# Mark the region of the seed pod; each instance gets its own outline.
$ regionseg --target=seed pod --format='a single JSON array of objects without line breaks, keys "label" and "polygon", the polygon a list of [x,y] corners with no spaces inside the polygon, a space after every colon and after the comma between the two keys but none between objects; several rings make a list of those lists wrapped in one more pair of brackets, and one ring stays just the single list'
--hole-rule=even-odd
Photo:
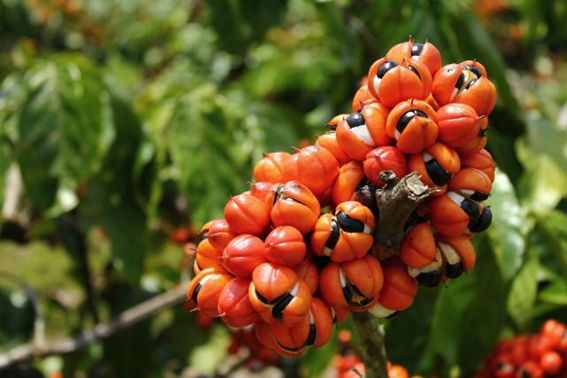
[{"label": "seed pod", "polygon": [[297,229],[303,234],[309,233],[315,225],[319,216],[321,208],[318,200],[306,186],[297,182],[290,181],[284,184],[273,185],[271,193],[266,197],[266,206],[272,222],[275,227],[282,226],[291,226]]},{"label": "seed pod", "polygon": [[258,199],[249,194],[242,194],[231,197],[224,209],[224,216],[232,231],[237,234],[244,234],[261,235],[268,226],[269,226],[270,220],[264,204]]},{"label": "seed pod", "polygon": [[430,264],[435,260],[436,250],[434,235],[430,225],[427,223],[420,223],[411,228],[409,232],[405,236],[400,247],[400,258],[402,262],[412,268],[422,268]]},{"label": "seed pod", "polygon": [[314,145],[303,148],[286,161],[285,167],[284,181],[289,181],[293,180],[298,181],[308,187],[315,196],[320,196],[331,187],[339,171],[339,165],[337,159],[327,149]]},{"label": "seed pod", "polygon": [[404,177],[407,173],[407,163],[405,155],[397,148],[392,146],[385,146],[383,147],[379,147],[369,152],[366,156],[364,163],[364,171],[368,179],[374,184],[379,187],[383,186],[385,183],[379,179],[379,176],[382,171],[390,170],[394,172],[398,178]]},{"label": "seed pod", "polygon": [[441,55],[437,48],[432,44],[426,41],[425,43],[415,43],[411,38],[409,41],[397,44],[390,49],[386,55],[386,59],[392,60],[399,63],[405,60],[409,60],[409,59],[417,61],[425,65],[428,69],[432,77],[434,76],[437,71],[442,67],[442,60]]},{"label": "seed pod", "polygon": [[237,237],[230,242],[224,250],[222,255],[223,265],[229,272],[238,277],[251,277],[254,270],[257,266],[267,261],[264,243],[261,239],[252,235],[245,234]]},{"label": "seed pod", "polygon": [[257,163],[254,169],[254,178],[256,182],[269,182],[273,184],[283,181],[284,168],[285,162],[292,156],[288,153],[284,152],[273,152],[275,153],[264,154],[263,158]]},{"label": "seed pod", "polygon": [[442,143],[437,142],[420,153],[411,155],[408,160],[408,167],[409,171],[414,171],[418,173],[422,182],[428,186],[439,190],[434,195],[441,195],[446,191],[447,185],[455,173],[459,171],[460,167],[460,159],[456,151]]},{"label": "seed pod", "polygon": [[434,110],[425,101],[410,100],[399,103],[395,106],[390,113],[387,120],[386,128],[388,135],[396,139],[396,147],[404,153],[415,154],[432,145],[436,140],[438,136],[438,127],[436,123],[437,116]]},{"label": "seed pod", "polygon": [[248,295],[249,287],[251,280],[248,278],[234,278],[228,282],[220,294],[218,304],[218,311],[224,322],[231,327],[244,327],[252,324],[259,320],[259,316],[250,303]]},{"label": "seed pod", "polygon": [[203,315],[209,317],[215,317],[219,315],[218,310],[218,304],[220,295],[223,289],[233,277],[226,273],[217,271],[211,268],[202,270],[198,275],[197,274],[189,284],[187,292],[187,307],[190,311],[196,309]]},{"label": "seed pod", "polygon": [[290,226],[280,226],[271,231],[269,235],[266,238],[265,242],[266,256],[267,260],[276,264],[293,267],[299,264],[304,260],[307,250],[303,236],[298,230]]},{"label": "seed pod", "polygon": [[378,303],[368,310],[376,316],[386,318],[392,318],[400,311],[404,310],[412,304],[417,291],[417,281],[409,275],[406,266],[397,258],[393,257],[388,259],[382,264],[384,279],[384,283],[379,295]]}]

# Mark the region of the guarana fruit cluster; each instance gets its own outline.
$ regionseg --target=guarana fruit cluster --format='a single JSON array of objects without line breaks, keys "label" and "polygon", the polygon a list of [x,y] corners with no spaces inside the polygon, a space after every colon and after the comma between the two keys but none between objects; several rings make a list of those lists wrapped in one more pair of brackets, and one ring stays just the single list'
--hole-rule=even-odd
[{"label": "guarana fruit cluster", "polygon": [[[327,132],[318,138],[315,144],[295,151],[267,153],[256,165],[251,190],[231,197],[224,210],[224,218],[209,222],[201,230],[202,240],[197,248],[194,269],[196,276],[188,287],[187,305],[210,317],[219,317],[230,327],[254,326],[257,338],[264,345],[282,355],[299,356],[309,346],[322,346],[328,341],[334,323],[345,319],[350,311],[370,311],[378,317],[390,317],[412,305],[418,283],[431,288],[449,279],[454,279],[475,265],[475,251],[469,239],[474,233],[484,231],[491,223],[491,209],[485,205],[494,177],[495,163],[485,149],[489,115],[495,105],[496,91],[483,66],[475,60],[443,66],[440,52],[430,43],[415,43],[411,40],[396,46],[370,67],[366,84],[357,91],[352,104],[353,113],[336,116],[329,123]],[[399,253],[382,261],[369,252],[376,243],[374,235],[381,222],[377,206],[358,202],[357,192],[364,190],[373,193],[385,184],[378,177],[382,171],[393,171],[399,179],[414,170],[435,193],[409,217]]]},{"label": "guarana fruit cluster", "polygon": [[567,377],[567,325],[551,319],[546,321],[538,334],[530,335],[521,335],[514,338],[501,341],[485,361],[484,371],[476,375],[476,378],[535,378],[552,377],[563,378]]}]

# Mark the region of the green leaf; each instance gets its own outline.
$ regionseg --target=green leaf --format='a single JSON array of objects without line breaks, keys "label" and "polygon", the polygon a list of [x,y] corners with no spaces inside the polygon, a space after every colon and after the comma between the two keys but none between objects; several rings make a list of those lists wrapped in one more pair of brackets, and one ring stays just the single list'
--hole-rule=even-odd
[{"label": "green leaf", "polygon": [[319,377],[330,365],[337,352],[337,344],[338,336],[337,328],[334,328],[333,332],[329,341],[324,346],[317,348],[308,348],[305,354],[301,357],[300,366],[302,372],[302,376],[309,377]]},{"label": "green leaf", "polygon": [[55,56],[51,60],[40,62],[25,75],[27,96],[21,110],[18,125],[18,138],[16,146],[16,157],[20,166],[28,197],[38,208],[47,209],[53,205],[57,197],[62,210],[68,210],[76,205],[77,200],[73,198],[66,200],[69,196],[73,197],[78,186],[98,169],[112,136],[108,98],[105,92],[96,66],[82,57],[72,56]]},{"label": "green leaf", "polygon": [[509,314],[519,328],[523,330],[531,319],[531,310],[536,300],[538,283],[537,275],[539,267],[538,259],[534,257],[530,257],[512,282],[510,293],[508,297],[507,306]]},{"label": "green leaf", "polygon": [[544,234],[540,244],[545,244],[549,256],[554,259],[553,267],[559,269],[563,275],[567,274],[567,215],[559,211],[556,210],[537,217],[537,223],[538,231]]},{"label": "green leaf", "polygon": [[206,373],[213,373],[226,357],[227,353],[228,345],[230,338],[226,328],[217,324],[210,331],[210,337],[207,343],[197,347],[192,350],[189,356],[189,362],[190,366],[195,367],[199,372]]},{"label": "green leaf", "polygon": [[547,303],[565,306],[567,306],[567,280],[563,279],[559,279],[546,287],[540,292],[539,296],[539,300]]},{"label": "green leaf", "polygon": [[522,266],[526,248],[527,220],[518,202],[514,189],[507,176],[499,170],[497,170],[491,193],[491,198],[487,201],[491,208],[493,216],[492,224],[487,232],[490,239],[496,255],[498,265],[505,280],[510,280]]}]

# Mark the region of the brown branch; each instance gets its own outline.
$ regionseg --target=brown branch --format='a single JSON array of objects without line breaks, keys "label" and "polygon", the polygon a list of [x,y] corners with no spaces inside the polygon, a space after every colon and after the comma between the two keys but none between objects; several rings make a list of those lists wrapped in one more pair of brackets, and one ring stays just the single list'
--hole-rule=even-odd
[{"label": "brown branch", "polygon": [[[382,188],[376,189],[370,186],[362,187],[357,194],[357,199],[374,210],[378,223],[374,236],[375,243],[371,252],[378,258],[382,260],[399,253],[400,244],[403,238],[405,226],[413,211],[435,191],[422,183],[417,173],[413,172],[400,179],[391,171],[382,171],[379,177],[385,184]],[[361,313],[352,312],[353,323],[360,340],[361,353],[365,366],[365,378],[388,378],[387,359],[384,341],[384,330],[376,318],[370,313],[366,311]]]},{"label": "brown branch", "polygon": [[359,339],[360,348],[365,367],[365,378],[388,378],[386,351],[384,341],[385,334],[383,327],[373,315],[369,311],[363,312],[353,312],[351,313],[354,326]]},{"label": "brown branch", "polygon": [[41,344],[28,343],[14,348],[0,355],[0,370],[15,364],[20,363],[35,358],[41,358],[57,354],[67,354],[81,349],[96,341],[110,336],[125,328],[129,327],[161,311],[182,303],[186,296],[186,292],[187,282],[183,282],[173,289],[162,294],[158,295],[123,312],[119,316],[108,322],[98,324],[90,330],[83,333],[77,337],[58,340],[52,340],[46,341]]}]

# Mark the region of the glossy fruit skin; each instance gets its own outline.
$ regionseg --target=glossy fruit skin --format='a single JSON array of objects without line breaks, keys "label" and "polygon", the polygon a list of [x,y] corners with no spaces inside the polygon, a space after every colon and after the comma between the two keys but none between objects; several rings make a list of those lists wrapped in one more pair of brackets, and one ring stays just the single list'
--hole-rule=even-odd
[{"label": "glossy fruit skin", "polygon": [[[417,281],[409,275],[406,267],[398,258],[392,257],[382,263],[384,282],[382,289],[380,293],[377,305],[389,310],[398,311],[406,310],[412,304],[417,291]],[[373,308],[369,311],[373,312]]]},{"label": "glossy fruit skin", "polygon": [[327,149],[314,145],[302,149],[288,159],[284,167],[284,181],[289,181],[294,180],[302,183],[309,188],[315,196],[320,196],[331,187],[339,171],[339,165],[337,159]]},{"label": "glossy fruit skin", "polygon": [[404,238],[400,246],[400,252],[399,256],[402,262],[410,267],[419,269],[424,267],[431,263],[435,260],[436,251],[435,240],[431,226],[427,223],[420,223],[411,228]]},{"label": "glossy fruit skin", "polygon": [[308,313],[312,298],[310,289],[307,283],[303,279],[298,279],[297,275],[292,268],[277,265],[270,263],[265,263],[260,265],[253,271],[252,282],[249,288],[249,296],[252,305],[259,314],[264,322],[271,324],[281,319],[288,326],[292,326],[297,323]]},{"label": "glossy fruit skin", "polygon": [[[432,89],[432,94],[436,101],[442,106],[451,102],[467,104],[473,108],[479,116],[486,116],[490,114],[494,107],[496,102],[496,90],[493,83],[486,77],[486,72],[478,68],[478,64],[468,64],[471,62],[464,62],[460,64],[450,64],[443,67],[437,72],[433,80]],[[477,67],[472,70],[467,67]],[[479,78],[478,74],[482,75]]]},{"label": "glossy fruit skin", "polygon": [[318,137],[316,143],[317,146],[327,149],[336,158],[338,162],[341,166],[351,161],[351,159],[342,149],[338,143],[336,133],[334,130],[326,133]]},{"label": "glossy fruit skin", "polygon": [[208,268],[214,268],[218,270],[224,270],[221,258],[222,256],[222,249],[215,248],[210,242],[208,238],[201,241],[197,247],[195,261],[198,267],[199,271]]},{"label": "glossy fruit skin", "polygon": [[423,101],[413,100],[409,100],[400,103],[395,106],[390,113],[387,120],[386,129],[388,135],[396,139],[396,147],[403,152],[409,154],[416,154],[435,143],[438,136],[438,127],[436,123],[437,117],[436,113],[430,105]]},{"label": "glossy fruit skin", "polygon": [[432,81],[431,75],[428,68],[420,62],[413,60],[405,60],[399,63],[399,64],[385,58],[382,58],[373,63],[369,71],[367,84],[369,92],[375,97],[379,99],[381,103],[390,108],[403,101],[410,99],[425,100],[431,91]]},{"label": "glossy fruit skin", "polygon": [[391,146],[384,146],[371,150],[366,156],[364,162],[364,172],[370,181],[375,185],[379,187],[383,186],[384,182],[378,178],[381,172],[386,170],[390,170],[394,172],[398,178],[404,177],[407,173],[407,162],[406,157],[398,148]]},{"label": "glossy fruit skin", "polygon": [[[428,205],[430,212],[430,221],[433,227],[441,234],[451,236],[457,236],[465,233],[470,223],[474,223],[478,217],[478,209],[475,204],[454,192],[449,192],[441,196],[430,199]],[[473,218],[462,209],[461,203],[466,204],[473,214]],[[458,205],[455,201],[459,202]]]},{"label": "glossy fruit skin", "polygon": [[190,283],[187,290],[187,309],[192,310],[197,309],[203,315],[209,317],[215,317],[219,315],[218,308],[219,297],[223,289],[233,277],[227,273],[217,271],[212,268],[202,270],[198,275],[196,275]]},{"label": "glossy fruit skin", "polygon": [[244,234],[261,235],[268,226],[269,226],[270,220],[264,204],[257,198],[249,194],[241,194],[231,197],[224,209],[224,216],[234,234]]},{"label": "glossy fruit skin", "polygon": [[355,193],[358,187],[365,178],[365,173],[361,162],[355,161],[351,161],[341,166],[338,175],[331,189],[331,193],[333,204],[336,205],[346,201],[350,201],[354,199]]},{"label": "glossy fruit skin", "polygon": [[218,249],[223,250],[233,238],[237,236],[232,230],[228,222],[224,219],[219,219],[221,220],[216,220],[211,223],[207,234],[207,238],[210,243],[213,247]]},{"label": "glossy fruit skin", "polygon": [[379,145],[390,144],[391,138],[386,132],[385,126],[389,110],[380,103],[375,102],[364,105],[358,112],[351,113],[341,121],[336,130],[338,143],[341,148],[351,159],[359,161],[364,160],[366,153]]},{"label": "glossy fruit skin", "polygon": [[363,257],[374,244],[374,240],[372,233],[376,225],[374,217],[370,210],[356,201],[349,201],[338,204],[334,215],[330,214],[325,214],[320,217],[311,236],[311,248],[316,255],[323,256],[328,256],[333,262],[343,262]]},{"label": "glossy fruit skin", "polygon": [[468,196],[472,199],[478,201],[482,201],[486,199],[490,193],[492,186],[492,182],[488,176],[482,171],[472,167],[470,168],[464,168],[455,174],[449,183],[448,190],[457,191],[463,195]]},{"label": "glossy fruit skin", "polygon": [[408,160],[408,170],[417,172],[420,176],[423,183],[438,190],[434,195],[440,195],[445,192],[448,183],[455,173],[459,171],[461,165],[459,156],[456,151],[441,142],[436,142],[421,153],[411,155]]},{"label": "glossy fruit skin", "polygon": [[527,361],[520,366],[516,374],[516,378],[527,378],[525,377],[534,378],[543,378],[544,376],[543,370],[538,366],[538,364],[532,361]]},{"label": "glossy fruit skin", "polygon": [[283,181],[284,168],[285,162],[292,156],[288,153],[284,152],[276,152],[272,153],[264,154],[263,158],[256,164],[253,175],[256,182],[264,182],[277,183]]},{"label": "glossy fruit skin", "polygon": [[383,285],[383,274],[381,266],[377,259],[372,256],[368,255],[362,258],[346,262],[340,264],[331,262],[320,272],[320,282],[326,283],[320,285],[319,292],[322,298],[331,306],[338,309],[344,309],[348,308],[352,311],[360,312],[372,307],[376,303],[380,291]]},{"label": "glossy fruit skin", "polygon": [[550,375],[556,375],[560,373],[563,367],[563,359],[560,354],[555,351],[548,351],[541,356],[539,360],[540,365],[545,374]]},{"label": "glossy fruit skin", "polygon": [[461,148],[472,142],[477,136],[480,130],[480,119],[475,110],[470,105],[455,103],[451,103],[441,107],[437,111],[437,123],[439,127],[439,140],[452,148]]},{"label": "glossy fruit skin", "polygon": [[352,112],[355,112],[359,110],[365,103],[369,103],[377,101],[377,100],[370,92],[367,85],[363,85],[358,89],[353,98],[352,105]]},{"label": "glossy fruit skin", "polygon": [[[462,270],[466,272],[474,268],[476,261],[476,253],[468,235],[450,236],[436,234],[436,241],[439,249],[445,257],[446,255],[445,249],[448,247],[452,248],[453,252],[459,256],[463,265]],[[444,264],[448,264],[446,260]]]},{"label": "glossy fruit skin", "polygon": [[306,186],[297,182],[291,181],[284,184],[277,184],[272,187],[272,191],[266,198],[265,206],[269,213],[274,227],[283,226],[291,226],[297,229],[303,234],[309,233],[315,225],[319,216],[321,210],[319,201]]},{"label": "glossy fruit skin", "polygon": [[271,231],[265,240],[265,255],[267,260],[276,264],[293,267],[304,261],[307,251],[303,236],[298,230],[290,226],[280,226]]},{"label": "glossy fruit skin", "polygon": [[439,50],[432,44],[426,41],[425,43],[415,43],[411,38],[409,41],[397,44],[391,48],[385,56],[387,59],[395,61],[399,63],[405,59],[408,60],[415,60],[425,65],[428,69],[432,77],[434,76],[437,71],[442,67],[442,59]]},{"label": "glossy fruit skin", "polygon": [[218,303],[218,312],[226,324],[232,327],[244,327],[252,324],[259,320],[259,316],[250,303],[248,295],[249,287],[252,279],[237,277],[229,281],[223,289],[220,295]]},{"label": "glossy fruit skin", "polygon": [[251,277],[254,270],[257,266],[267,261],[264,243],[261,239],[255,236],[247,234],[243,234],[233,239],[224,250],[222,256],[223,264],[227,271],[238,277]]},{"label": "glossy fruit skin", "polygon": [[487,142],[488,122],[488,118],[481,118],[479,121],[479,131],[475,138],[464,146],[456,149],[458,153],[462,156],[466,156],[472,154],[474,154],[480,151],[486,147]]},{"label": "glossy fruit skin", "polygon": [[541,332],[549,341],[551,345],[554,349],[558,349],[563,351],[567,351],[567,326],[555,320],[550,319],[545,322],[542,327]]},{"label": "glossy fruit skin", "polygon": [[251,187],[250,194],[264,203],[267,196],[271,190],[273,184],[268,182],[258,182],[254,183],[249,183],[250,187]]},{"label": "glossy fruit skin", "polygon": [[297,265],[294,269],[299,279],[303,279],[307,284],[312,294],[315,294],[318,288],[318,283],[319,275],[317,267],[309,258],[307,258]]},{"label": "glossy fruit skin", "polygon": [[492,183],[494,180],[496,166],[494,161],[490,153],[487,150],[483,149],[476,153],[467,155],[461,158],[461,168],[475,168],[485,173]]},{"label": "glossy fruit skin", "polygon": [[388,370],[388,378],[409,378],[409,374],[408,372],[403,366],[399,365],[392,365]]}]

